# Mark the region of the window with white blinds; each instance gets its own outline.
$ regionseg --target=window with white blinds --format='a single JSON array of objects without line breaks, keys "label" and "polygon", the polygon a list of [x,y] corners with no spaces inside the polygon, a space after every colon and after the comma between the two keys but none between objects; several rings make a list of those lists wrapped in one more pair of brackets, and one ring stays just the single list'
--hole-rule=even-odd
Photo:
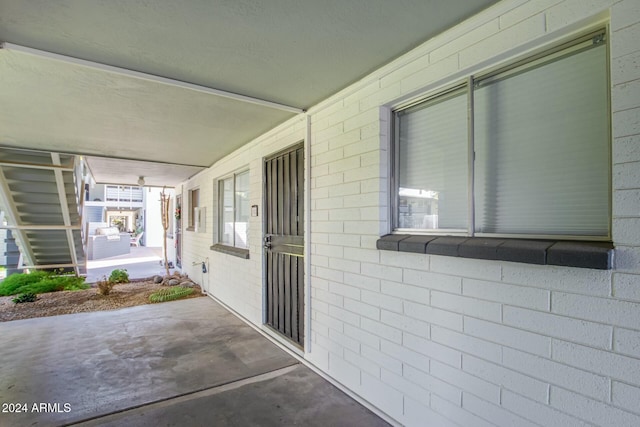
[{"label": "window with white blinds", "polygon": [[421,103],[395,112],[396,141],[395,146],[395,230],[419,230],[449,234],[579,238],[610,238],[610,140],[607,50],[603,32],[599,32],[549,53],[478,78],[474,77],[464,89],[444,94]]},{"label": "window with white blinds", "polygon": [[468,131],[466,126],[467,114],[467,96],[465,92],[458,91],[435,99],[399,113],[398,152],[400,167],[398,173],[398,227],[408,229],[436,229],[465,231],[468,227],[467,164]]},{"label": "window with white blinds", "polygon": [[248,227],[250,214],[249,199],[249,170],[218,181],[219,199],[219,234],[218,239],[219,243],[240,248],[248,248]]}]

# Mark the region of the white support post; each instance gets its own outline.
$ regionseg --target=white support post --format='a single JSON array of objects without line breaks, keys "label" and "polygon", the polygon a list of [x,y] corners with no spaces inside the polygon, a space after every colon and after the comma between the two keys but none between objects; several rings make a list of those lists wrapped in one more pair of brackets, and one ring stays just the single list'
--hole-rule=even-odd
[{"label": "white support post", "polygon": [[[64,224],[66,226],[71,226],[70,214],[65,189],[63,173],[61,170],[54,170],[56,182]],[[79,276],[78,262],[75,243],[72,229],[66,229],[67,240],[72,261],[72,265],[68,265],[68,267],[73,266],[77,276]],[[58,153],[51,153],[52,160],[55,165],[60,165],[60,157]]]},{"label": "white support post", "polygon": [[[86,243],[87,236],[84,236],[85,224],[84,218],[85,190],[85,184],[86,184],[84,171],[85,165],[83,158],[79,156],[77,156],[74,163],[75,176],[79,186],[77,189],[76,198],[78,202],[79,225],[80,229],[81,241],[84,253],[86,254],[87,250],[87,241]],[[87,266],[87,258],[85,255],[84,260],[84,269],[86,272]]]},{"label": "white support post", "polygon": [[305,293],[305,324],[304,351],[308,353],[311,352],[311,318],[311,303],[312,305],[311,291],[311,197],[311,116],[306,114],[306,132],[304,144],[305,173],[304,174],[304,209],[305,215],[304,232],[305,246],[304,250],[305,256],[305,273],[304,277],[305,281],[304,285]]}]

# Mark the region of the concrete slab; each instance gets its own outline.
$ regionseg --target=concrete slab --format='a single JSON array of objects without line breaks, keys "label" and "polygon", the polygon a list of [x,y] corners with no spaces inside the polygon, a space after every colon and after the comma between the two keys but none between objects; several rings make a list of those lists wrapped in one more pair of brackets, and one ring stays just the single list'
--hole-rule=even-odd
[{"label": "concrete slab", "polygon": [[[295,364],[296,361],[209,298],[200,298],[163,304],[139,306],[120,310],[77,314],[0,323],[0,335],[3,341],[0,356],[0,403],[27,402],[30,410],[26,413],[3,415],[1,425],[25,426],[37,422],[47,426],[68,423],[243,379]],[[59,413],[39,413],[31,410],[33,403],[68,403],[71,411]]]},{"label": "concrete slab", "polygon": [[[334,422],[335,414],[356,421],[347,425],[380,425],[381,420],[313,373],[208,297],[104,312],[86,313],[0,323],[0,335],[3,341],[0,353],[0,403],[26,403],[26,412],[0,413],[0,426],[48,425],[66,425],[93,419],[88,425],[225,425],[249,425],[260,419],[268,420],[265,425],[290,425],[323,416]],[[317,421],[325,425],[339,425],[332,422]]]},{"label": "concrete slab", "polygon": [[326,381],[302,365],[294,365],[260,377],[216,388],[199,393],[112,415],[77,425],[84,427],[118,427],[122,426],[139,427],[152,425],[156,427],[173,426],[285,426],[382,427],[388,424],[354,401],[346,396]]}]

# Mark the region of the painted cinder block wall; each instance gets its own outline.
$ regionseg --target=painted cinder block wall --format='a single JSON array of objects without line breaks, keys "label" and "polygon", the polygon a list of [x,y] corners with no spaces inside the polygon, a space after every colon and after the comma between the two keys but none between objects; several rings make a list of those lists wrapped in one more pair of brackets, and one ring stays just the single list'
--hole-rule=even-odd
[{"label": "painted cinder block wall", "polygon": [[[206,290],[247,320],[257,325],[262,325],[262,230],[263,158],[305,140],[307,129],[307,120],[305,116],[298,116],[238,150],[210,168],[194,177],[176,188],[177,192],[182,192],[183,225],[188,225],[188,191],[198,188],[200,206],[205,207],[206,225],[204,232],[183,231],[183,271],[203,286]],[[218,229],[218,220],[217,216],[218,202],[217,180],[245,170],[250,170],[250,205],[259,205],[259,217],[250,217],[248,236],[250,259],[244,259],[210,250],[211,246],[217,241]],[[208,273],[203,274],[201,270],[202,261],[208,264]]]},{"label": "painted cinder block wall", "polygon": [[[399,423],[416,426],[640,425],[640,2],[636,0],[505,0],[429,41],[309,110],[310,197],[311,226],[307,286],[311,293],[310,316],[311,332],[304,357],[315,367]],[[615,269],[607,271],[422,255],[376,250],[376,239],[388,231],[388,106],[434,91],[469,75],[600,25],[609,25],[611,80],[612,132],[613,238],[615,246]],[[205,233],[184,232],[184,268],[193,278],[201,279],[210,293],[260,328],[262,321],[262,215],[251,219],[249,261],[210,251],[216,235],[215,180],[235,171],[251,169],[251,204],[262,206],[262,158],[307,138],[307,116],[300,115],[247,145],[183,185],[184,199],[188,189],[200,188],[201,205],[207,208],[207,229]],[[209,258],[211,272],[203,276],[191,263]]]}]

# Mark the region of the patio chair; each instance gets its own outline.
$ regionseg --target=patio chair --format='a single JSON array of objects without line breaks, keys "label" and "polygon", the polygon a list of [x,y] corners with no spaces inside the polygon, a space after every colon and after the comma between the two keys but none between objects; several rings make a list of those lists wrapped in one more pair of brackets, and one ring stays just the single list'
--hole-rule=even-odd
[{"label": "patio chair", "polygon": [[145,232],[142,232],[135,236],[132,236],[131,239],[130,245],[133,246],[139,247],[140,245],[140,240],[144,233]]}]

